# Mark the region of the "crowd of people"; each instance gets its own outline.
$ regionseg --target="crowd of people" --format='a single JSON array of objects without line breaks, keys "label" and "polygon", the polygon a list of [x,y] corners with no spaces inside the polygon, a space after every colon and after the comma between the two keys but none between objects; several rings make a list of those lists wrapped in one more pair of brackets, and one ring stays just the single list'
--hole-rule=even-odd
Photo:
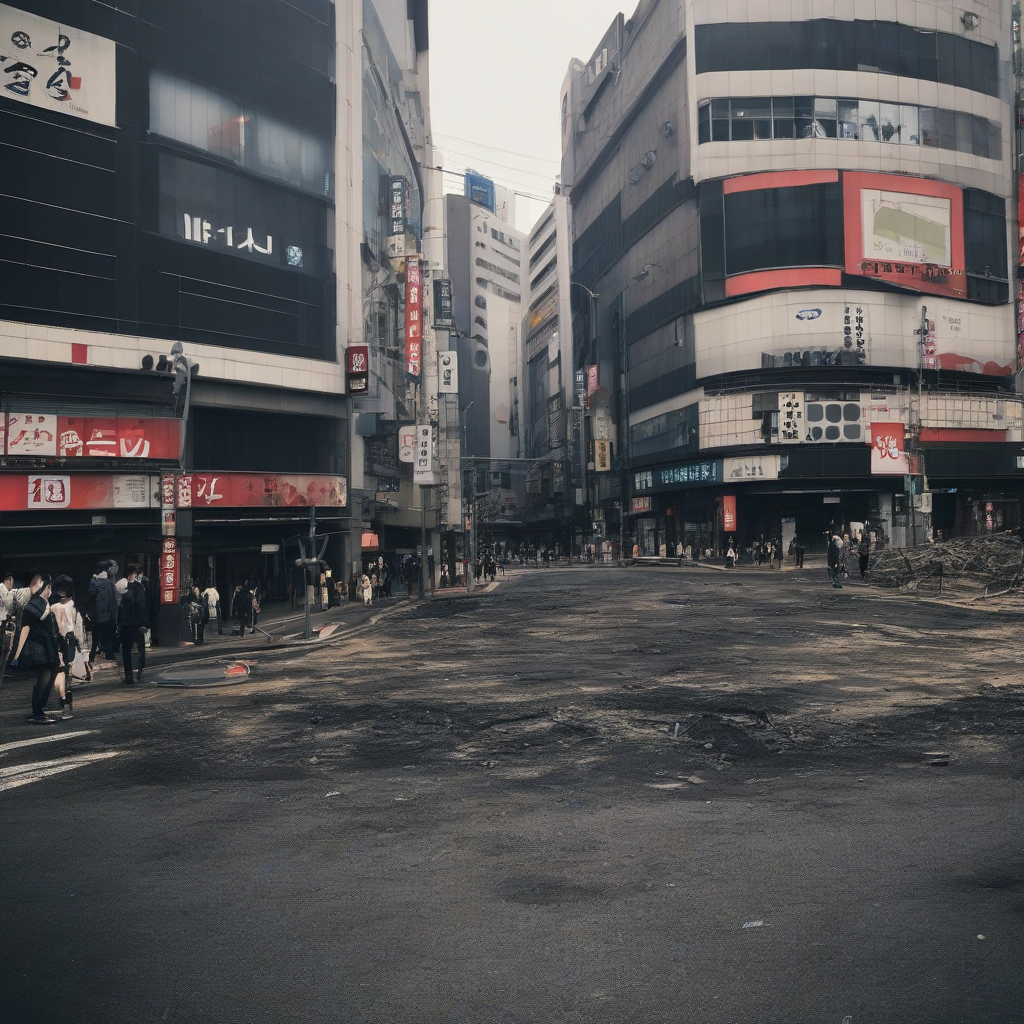
[{"label": "crowd of people", "polygon": [[[116,667],[116,655],[120,652],[124,684],[140,683],[145,667],[145,633],[151,622],[150,595],[139,566],[130,564],[122,577],[114,560],[99,562],[89,582],[81,609],[77,603],[74,580],[65,574],[53,577],[41,570],[30,572],[25,586],[17,586],[13,574],[7,573],[0,583],[0,677],[10,671],[34,676],[29,723],[43,725],[72,719],[75,688],[92,680],[94,670]],[[49,706],[55,693],[58,701]]]}]

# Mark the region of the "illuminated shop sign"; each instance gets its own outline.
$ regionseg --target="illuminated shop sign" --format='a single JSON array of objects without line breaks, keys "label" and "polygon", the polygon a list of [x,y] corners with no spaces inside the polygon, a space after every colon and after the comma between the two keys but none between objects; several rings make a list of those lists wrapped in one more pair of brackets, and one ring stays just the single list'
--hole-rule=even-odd
[{"label": "illuminated shop sign", "polygon": [[680,487],[700,485],[710,485],[723,482],[723,460],[717,459],[640,471],[634,473],[634,490],[651,492],[673,489]]}]

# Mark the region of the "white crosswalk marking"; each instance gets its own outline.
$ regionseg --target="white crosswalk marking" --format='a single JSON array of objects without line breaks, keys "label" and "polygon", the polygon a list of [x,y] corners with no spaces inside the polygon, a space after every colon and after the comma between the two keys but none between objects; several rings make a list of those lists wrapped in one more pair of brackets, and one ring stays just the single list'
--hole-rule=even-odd
[{"label": "white crosswalk marking", "polygon": [[0,744],[0,754],[12,750],[44,743],[65,740],[92,734],[98,730],[79,730],[68,732],[56,732],[38,736],[23,740]]},{"label": "white crosswalk marking", "polygon": [[0,768],[0,792],[22,786],[49,776],[81,767],[87,764],[114,757],[121,753],[120,751],[105,751],[54,760]]}]

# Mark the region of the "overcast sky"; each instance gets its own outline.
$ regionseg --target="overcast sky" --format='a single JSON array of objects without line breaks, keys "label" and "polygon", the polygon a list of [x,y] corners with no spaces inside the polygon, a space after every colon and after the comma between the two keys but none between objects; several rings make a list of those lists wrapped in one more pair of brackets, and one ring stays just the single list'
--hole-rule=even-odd
[{"label": "overcast sky", "polygon": [[[633,0],[479,0],[432,0],[430,7],[430,111],[435,145],[441,148],[445,167],[460,171],[470,166],[508,187],[545,198],[536,202],[516,196],[517,227],[528,231],[551,198],[554,180],[560,169],[559,93],[570,60],[574,57],[587,61],[615,16],[621,11],[628,17],[637,4]],[[446,190],[455,191],[455,178],[445,175]]]}]

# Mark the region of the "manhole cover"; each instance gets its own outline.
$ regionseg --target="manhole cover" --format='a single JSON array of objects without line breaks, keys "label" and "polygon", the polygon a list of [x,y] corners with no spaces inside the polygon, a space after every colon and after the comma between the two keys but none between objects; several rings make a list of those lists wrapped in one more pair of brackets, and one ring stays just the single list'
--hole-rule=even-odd
[{"label": "manhole cover", "polygon": [[166,669],[155,674],[152,678],[155,685],[163,687],[194,688],[232,685],[247,680],[252,672],[250,666],[242,661],[218,664]]}]

